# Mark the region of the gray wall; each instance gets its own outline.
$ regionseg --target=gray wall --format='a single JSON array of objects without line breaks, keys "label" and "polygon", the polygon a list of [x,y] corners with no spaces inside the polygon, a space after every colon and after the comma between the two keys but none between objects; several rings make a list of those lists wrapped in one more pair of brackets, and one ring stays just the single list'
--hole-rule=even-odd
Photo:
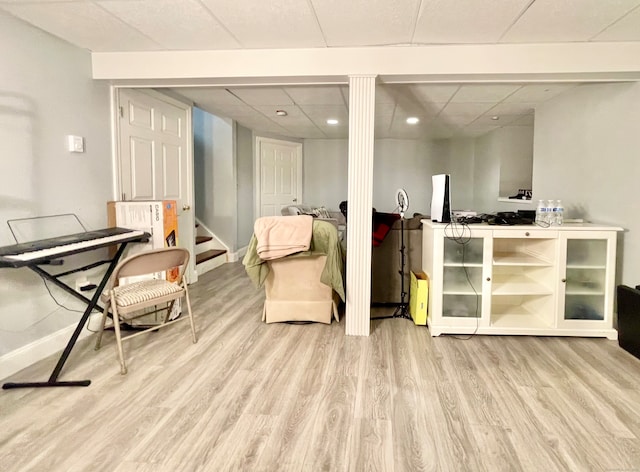
[{"label": "gray wall", "polygon": [[254,213],[254,166],[253,162],[254,150],[254,140],[252,131],[239,125],[236,125],[236,142],[237,176],[237,247],[242,248],[247,246],[253,233]]},{"label": "gray wall", "polygon": [[[106,202],[112,198],[112,179],[110,101],[108,84],[91,79],[91,54],[0,12],[0,140],[2,146],[0,164],[0,247],[14,242],[5,222],[9,219],[75,212],[88,229],[106,227]],[[58,307],[48,294],[41,279],[32,272],[24,269],[0,269],[0,356],[30,344],[78,321],[79,314]],[[66,150],[65,136],[71,134],[85,137],[85,154],[71,154]],[[83,305],[54,287],[52,291],[58,300],[70,308],[83,309]]]},{"label": "gray wall", "polygon": [[536,110],[534,147],[533,190],[534,199],[563,199],[566,218],[580,217],[599,223],[621,226],[626,230],[619,239],[618,266],[618,282],[634,286],[640,283],[640,200],[638,192],[640,172],[640,83],[623,83],[619,84],[594,84],[573,89],[546,103]]},{"label": "gray wall", "polygon": [[[469,207],[473,199],[473,173],[474,141],[469,139],[428,141],[407,139],[376,139],[374,144],[373,193],[373,205],[378,211],[391,212],[396,208],[395,196],[397,189],[404,188],[409,197],[410,203],[408,214],[420,213],[429,215],[432,189],[431,176],[438,173],[448,173],[455,174],[451,179],[452,204],[457,208]],[[306,204],[323,205],[330,209],[337,209],[340,201],[347,199],[347,166],[348,140],[308,139],[304,141],[304,200]]]},{"label": "gray wall", "polygon": [[524,203],[520,201],[506,202],[498,202],[499,197],[505,198],[516,193],[518,188],[532,188],[532,178],[533,140],[534,128],[529,126],[507,126],[482,136],[475,141],[473,184],[473,209],[480,212],[491,213],[498,211],[515,211],[519,209],[534,209],[535,205],[531,203]]},{"label": "gray wall", "polygon": [[254,139],[252,131],[228,120],[208,113],[194,106],[193,116],[194,130],[194,156],[196,207],[196,217],[207,227],[233,252],[247,246],[253,233],[254,181],[253,145]]}]

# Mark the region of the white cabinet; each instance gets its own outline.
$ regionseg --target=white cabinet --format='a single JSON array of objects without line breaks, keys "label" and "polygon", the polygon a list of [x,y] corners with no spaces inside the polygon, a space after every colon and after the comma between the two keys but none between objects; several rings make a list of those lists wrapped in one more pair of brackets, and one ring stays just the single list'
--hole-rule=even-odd
[{"label": "white cabinet", "polygon": [[616,232],[622,229],[586,224],[547,228],[532,226],[504,226],[441,224],[423,220],[423,268],[430,278],[428,325],[432,336],[448,333],[455,334],[504,334],[571,336],[598,336],[616,339],[617,333],[612,326],[615,262]]}]

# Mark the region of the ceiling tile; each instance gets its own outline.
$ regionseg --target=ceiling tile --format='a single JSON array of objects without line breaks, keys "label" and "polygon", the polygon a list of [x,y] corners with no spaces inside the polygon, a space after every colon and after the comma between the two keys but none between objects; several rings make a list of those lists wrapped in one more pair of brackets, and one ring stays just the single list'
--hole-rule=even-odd
[{"label": "ceiling tile", "polygon": [[213,17],[208,10],[195,0],[145,0],[141,1],[121,0],[112,0],[99,3],[103,8],[110,12],[169,50],[182,50],[235,49],[241,45]]},{"label": "ceiling tile", "polygon": [[229,88],[228,90],[244,102],[250,105],[277,105],[281,106],[294,104],[293,100],[287,95],[281,87],[272,87],[266,86],[264,87],[237,87]]},{"label": "ceiling tile", "polygon": [[536,106],[536,104],[534,103],[516,102],[512,103],[503,102],[496,105],[489,110],[488,109],[488,114],[495,115],[519,115],[533,113]]},{"label": "ceiling tile", "polygon": [[219,116],[224,116],[235,119],[250,117],[257,115],[264,116],[257,112],[254,108],[245,104],[235,105],[228,105],[224,104],[196,102],[199,107]]},{"label": "ceiling tile", "polygon": [[640,41],[640,5],[631,12],[608,27],[603,31],[594,37],[593,40],[598,41]]},{"label": "ceiling tile", "polygon": [[509,124],[517,119],[522,115],[516,115],[502,114],[504,115],[499,115],[499,119],[494,121],[493,117],[494,115],[486,115],[479,117],[473,121],[472,126],[497,126],[501,127]]},{"label": "ceiling tile", "polygon": [[308,105],[300,107],[305,115],[306,115],[319,127],[324,129],[324,127],[334,128],[337,125],[329,125],[326,123],[327,119],[335,119],[339,122],[338,126],[344,126],[348,128],[348,111],[345,105],[341,106],[335,105],[330,106],[316,105]]},{"label": "ceiling tile", "polygon": [[427,103],[447,103],[460,87],[458,84],[415,84],[406,86],[406,88],[413,97],[422,102]]},{"label": "ceiling tile", "polygon": [[464,127],[475,121],[480,115],[440,115],[435,121],[435,123],[444,126]]},{"label": "ceiling tile", "polygon": [[474,124],[466,127],[461,131],[463,131],[465,136],[470,137],[479,137],[488,133],[496,130],[500,128],[500,126],[480,124]]},{"label": "ceiling tile", "polygon": [[510,123],[511,126],[534,126],[535,116],[534,114],[528,114],[526,115],[522,115],[520,116]]},{"label": "ceiling tile", "polygon": [[147,51],[163,49],[160,45],[140,32],[120,20],[94,3],[79,2],[56,3],[2,4],[2,9],[44,30],[77,46],[97,52],[103,52],[129,50]]},{"label": "ceiling tile", "polygon": [[500,42],[542,42],[587,41],[600,33],[622,16],[638,6],[638,0],[540,0],[536,0],[502,38]]},{"label": "ceiling tile", "polygon": [[464,84],[460,88],[450,100],[451,103],[480,102],[496,102],[501,101],[521,87],[519,85],[505,84]]},{"label": "ceiling tile", "polygon": [[303,113],[301,109],[294,105],[288,106],[282,106],[278,109],[288,112],[286,116],[277,116],[273,107],[269,105],[256,105],[254,108],[268,118],[284,127],[297,126],[315,127],[314,123]]},{"label": "ceiling tile", "polygon": [[416,0],[310,0],[324,34],[328,46],[361,46],[407,44],[411,41],[411,37],[414,26],[416,13],[420,2]]},{"label": "ceiling tile", "polygon": [[489,0],[432,0],[428,2],[423,2],[412,41],[419,44],[450,43],[493,43],[499,40],[502,35],[518,17],[532,0],[511,0],[507,1]]},{"label": "ceiling tile", "polygon": [[285,87],[284,90],[293,100],[296,104],[301,105],[345,105],[345,101],[340,86],[299,86],[297,87]]},{"label": "ceiling tile", "polygon": [[505,98],[504,102],[525,102],[538,103],[546,101],[559,94],[564,92],[569,89],[574,87],[578,84],[566,83],[557,84],[555,83],[543,83],[541,84],[532,84],[524,85],[512,94]]},{"label": "ceiling tile", "polygon": [[399,86],[395,85],[378,84],[375,89],[375,97],[376,109],[379,104],[391,104],[395,105],[396,99],[397,90]]},{"label": "ceiling tile", "polygon": [[494,102],[476,103],[455,103],[451,102],[445,106],[440,113],[439,116],[454,116],[452,115],[475,117],[481,115],[496,105]]},{"label": "ceiling tile", "polygon": [[182,87],[170,89],[175,92],[189,99],[195,103],[205,105],[209,104],[224,105],[230,105],[239,106],[245,104],[237,97],[224,88],[198,87]]},{"label": "ceiling tile", "polygon": [[308,2],[296,0],[260,1],[249,0],[200,0],[212,13],[245,48],[291,48],[322,47],[326,46],[321,30]]}]

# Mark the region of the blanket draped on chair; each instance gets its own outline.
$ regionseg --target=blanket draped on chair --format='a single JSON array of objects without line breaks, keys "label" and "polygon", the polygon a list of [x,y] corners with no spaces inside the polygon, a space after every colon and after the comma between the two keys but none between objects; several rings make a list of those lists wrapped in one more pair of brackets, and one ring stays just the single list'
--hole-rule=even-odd
[{"label": "blanket draped on chair", "polygon": [[296,216],[275,216],[258,218],[254,225],[254,233],[257,239],[257,243],[256,250],[259,257],[263,260],[268,260],[275,259],[293,254],[299,252],[309,250],[312,235],[313,225],[313,220],[312,216],[306,215],[300,215]]},{"label": "blanket draped on chair", "polygon": [[[324,220],[312,220],[313,229],[312,233],[311,244],[308,250],[286,256],[291,258],[300,257],[306,257],[319,254],[327,255],[326,264],[321,277],[321,282],[333,288],[344,302],[346,299],[344,285],[344,274],[343,274],[345,255],[339,240],[337,231],[334,225]],[[265,260],[260,257],[257,251],[258,240],[255,233],[251,239],[245,256],[243,260],[243,264],[249,277],[257,287],[262,287],[269,271],[269,267]],[[290,215],[282,218],[295,218]]]}]

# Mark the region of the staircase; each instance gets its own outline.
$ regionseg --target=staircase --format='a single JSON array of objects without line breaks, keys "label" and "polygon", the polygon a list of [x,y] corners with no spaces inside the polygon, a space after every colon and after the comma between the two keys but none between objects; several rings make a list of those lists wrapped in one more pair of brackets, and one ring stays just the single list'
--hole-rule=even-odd
[{"label": "staircase", "polygon": [[196,251],[196,271],[199,276],[224,264],[227,262],[227,249],[221,247],[222,245],[209,231],[200,224],[196,224],[195,253]]}]

